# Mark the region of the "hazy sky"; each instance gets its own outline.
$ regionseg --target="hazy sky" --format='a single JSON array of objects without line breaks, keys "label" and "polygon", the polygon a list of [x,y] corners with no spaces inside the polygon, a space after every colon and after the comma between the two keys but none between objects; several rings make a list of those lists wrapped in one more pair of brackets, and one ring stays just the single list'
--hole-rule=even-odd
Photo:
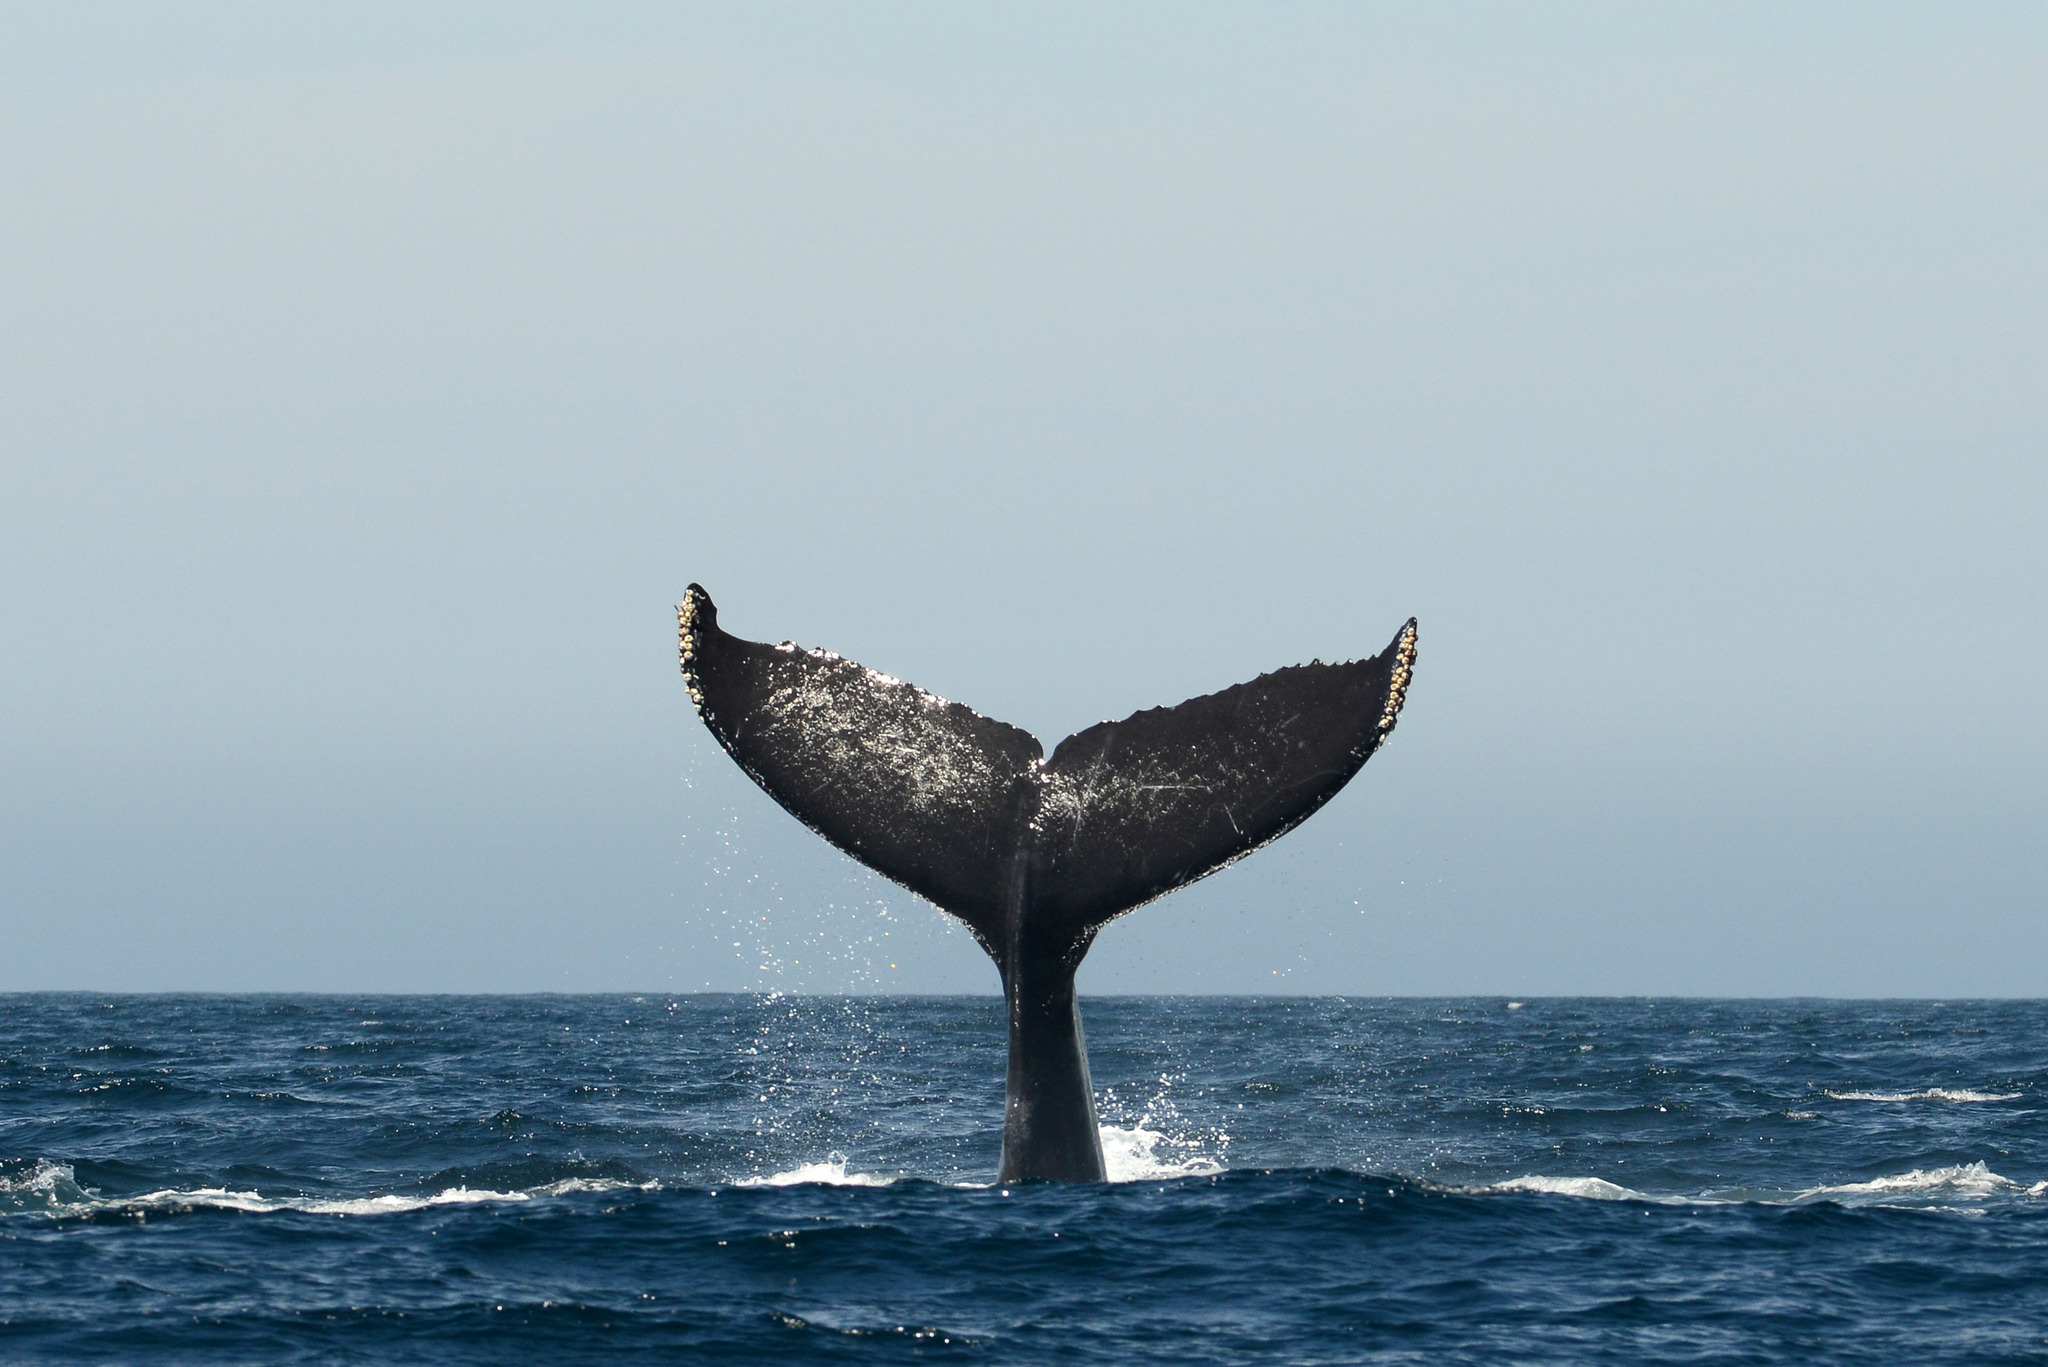
[{"label": "hazy sky", "polygon": [[964,932],[799,829],[732,767],[691,714],[676,668],[672,603],[699,579],[737,634],[826,646],[1035,731],[1043,740],[1300,661],[1374,653],[1414,613],[1422,654],[1400,731],[1343,796],[1276,847],[1110,927],[1082,972],[1082,990],[1943,995],[2048,994],[2048,7],[2016,6],[514,6],[0,5],[0,989],[994,991],[995,972]]}]

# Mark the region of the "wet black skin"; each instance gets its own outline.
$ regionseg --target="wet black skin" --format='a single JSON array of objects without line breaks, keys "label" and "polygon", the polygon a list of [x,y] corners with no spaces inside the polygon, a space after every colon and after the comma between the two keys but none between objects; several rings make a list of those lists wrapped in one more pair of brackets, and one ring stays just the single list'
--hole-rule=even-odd
[{"label": "wet black skin", "polygon": [[1343,787],[1391,732],[1412,673],[1416,633],[1412,618],[1379,656],[1341,664],[1293,666],[1220,692],[1089,728],[1065,739],[1048,759],[1030,734],[826,652],[742,640],[718,629],[714,604],[695,584],[678,610],[683,673],[702,720],[735,761],[776,801],[832,844],[962,920],[999,967],[1008,1009],[1009,1051],[1001,1182],[1034,1180],[1101,1181],[1104,1171],[1074,975],[1102,924],[1244,856],[1308,818]]}]

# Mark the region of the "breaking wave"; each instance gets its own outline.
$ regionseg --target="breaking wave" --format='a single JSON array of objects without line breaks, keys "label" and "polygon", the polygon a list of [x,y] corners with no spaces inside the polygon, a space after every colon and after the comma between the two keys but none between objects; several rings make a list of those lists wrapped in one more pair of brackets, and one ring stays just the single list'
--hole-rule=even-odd
[{"label": "breaking wave", "polygon": [[1967,1089],[1950,1089],[1937,1087],[1910,1092],[1824,1091],[1824,1095],[1837,1100],[1894,1103],[1925,1101],[1956,1103],[1976,1103],[2015,1100],[2022,1094],[2017,1092],[1993,1093]]},{"label": "breaking wave", "polygon": [[2048,1182],[2021,1184],[1989,1170],[1984,1162],[1929,1169],[1917,1169],[1901,1174],[1860,1182],[1820,1186],[1798,1193],[1798,1201],[1831,1199],[1858,1205],[1897,1197],[1979,1199],[2003,1196],[2041,1197],[2048,1194]]},{"label": "breaking wave", "polygon": [[859,1187],[882,1187],[892,1185],[898,1179],[889,1175],[847,1171],[847,1156],[834,1151],[824,1161],[801,1164],[794,1168],[764,1176],[740,1180],[736,1185],[743,1187],[786,1187],[810,1184]]},{"label": "breaking wave", "polygon": [[580,1193],[623,1189],[652,1190],[659,1184],[572,1178],[521,1190],[475,1189],[458,1185],[434,1193],[410,1195],[390,1194],[350,1198],[267,1196],[257,1191],[212,1187],[158,1190],[129,1196],[104,1197],[78,1183],[72,1165],[43,1159],[18,1178],[0,1177],[0,1212],[37,1212],[63,1216],[103,1214],[180,1214],[207,1209],[256,1214],[284,1212],[342,1216],[395,1215],[432,1207],[521,1202]]},{"label": "breaking wave", "polygon": [[1716,1189],[1694,1194],[1652,1194],[1594,1177],[1523,1176],[1483,1187],[1464,1189],[1482,1193],[1535,1193],[1604,1201],[1634,1201],[1661,1204],[1729,1204],[1800,1205],[1826,1201],[1852,1206],[1924,1207],[2000,1199],[2039,1199],[2048,1196],[2048,1181],[2025,1184],[2002,1176],[1980,1161],[1969,1164],[1923,1169],[1856,1182],[1817,1185],[1794,1190]]},{"label": "breaking wave", "polygon": [[1676,1201],[1684,1198],[1654,1196],[1603,1179],[1592,1177],[1553,1177],[1530,1175],[1512,1179],[1479,1189],[1486,1192],[1503,1193],[1536,1193],[1568,1196],[1591,1200],[1614,1201]]}]

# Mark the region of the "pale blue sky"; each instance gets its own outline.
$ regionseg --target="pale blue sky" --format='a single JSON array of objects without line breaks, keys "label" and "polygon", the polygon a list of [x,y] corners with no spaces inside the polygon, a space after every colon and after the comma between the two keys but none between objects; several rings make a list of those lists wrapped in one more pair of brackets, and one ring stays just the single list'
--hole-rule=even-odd
[{"label": "pale blue sky", "polygon": [[827,646],[1055,739],[1302,659],[1376,652],[1412,612],[1423,653],[1401,730],[1347,793],[1279,846],[1111,927],[1082,972],[1083,991],[2048,994],[2048,549],[2048,10],[2030,6],[565,7],[0,5],[0,989],[994,990],[995,973],[964,933],[799,830],[731,767],[691,716],[675,667],[671,604],[700,579],[736,633]]}]

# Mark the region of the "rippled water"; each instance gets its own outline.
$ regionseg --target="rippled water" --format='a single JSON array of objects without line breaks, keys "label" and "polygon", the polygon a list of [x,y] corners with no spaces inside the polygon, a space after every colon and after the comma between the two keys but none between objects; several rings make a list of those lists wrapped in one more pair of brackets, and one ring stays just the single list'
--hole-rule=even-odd
[{"label": "rippled water", "polygon": [[0,1362],[223,1362],[966,1359],[993,1361],[2048,1362],[2048,1004],[1112,998],[1084,1004],[1113,1183],[996,1188],[1005,1046],[995,999],[117,997],[0,997]]}]

